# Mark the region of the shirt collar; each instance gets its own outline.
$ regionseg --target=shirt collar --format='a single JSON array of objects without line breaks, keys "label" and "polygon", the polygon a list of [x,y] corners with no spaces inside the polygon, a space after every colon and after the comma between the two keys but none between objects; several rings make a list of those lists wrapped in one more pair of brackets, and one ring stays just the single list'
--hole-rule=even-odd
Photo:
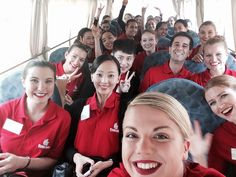
[{"label": "shirt collar", "polygon": [[[165,64],[164,62],[163,68],[163,72],[167,74],[172,74],[173,73],[169,65],[169,61],[171,60],[168,60]],[[181,71],[180,69],[180,71],[177,75],[185,77],[188,73],[189,72],[185,67],[183,64]]]},{"label": "shirt collar", "polygon": [[[115,105],[115,101],[119,95],[117,93],[113,92],[112,93],[106,101],[104,107],[105,108],[113,108]],[[87,103],[90,105],[90,109],[93,110],[100,110],[100,109],[97,104],[97,97],[96,92]]]},{"label": "shirt collar", "polygon": [[[47,110],[45,114],[43,116],[39,121],[40,122],[47,122],[53,119],[55,119],[56,115],[55,112],[57,108],[57,105],[50,99],[49,98],[48,103]],[[20,99],[19,102],[19,110],[18,108],[16,114],[20,117],[25,119],[29,119],[29,117],[26,112],[26,104],[25,104],[27,96],[25,93]]]}]

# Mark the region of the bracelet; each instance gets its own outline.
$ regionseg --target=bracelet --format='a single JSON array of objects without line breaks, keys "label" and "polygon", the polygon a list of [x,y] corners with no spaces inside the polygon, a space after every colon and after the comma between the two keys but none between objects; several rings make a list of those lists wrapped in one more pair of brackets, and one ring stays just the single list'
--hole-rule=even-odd
[{"label": "bracelet", "polygon": [[24,170],[30,165],[31,159],[32,158],[28,156],[26,157],[27,159],[28,160],[26,166],[25,164],[25,168],[24,166],[21,170]]}]

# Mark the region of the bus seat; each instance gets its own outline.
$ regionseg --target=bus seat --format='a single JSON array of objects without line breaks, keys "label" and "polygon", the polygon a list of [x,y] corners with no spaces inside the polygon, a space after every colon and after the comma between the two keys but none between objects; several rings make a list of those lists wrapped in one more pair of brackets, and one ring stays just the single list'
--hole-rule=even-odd
[{"label": "bus seat", "polygon": [[200,44],[200,40],[198,35],[195,31],[189,30],[186,32],[192,37],[193,41],[193,46],[194,48],[198,46]]},{"label": "bus seat", "polygon": [[233,56],[229,54],[228,57],[226,64],[229,69],[234,70],[236,71],[236,62],[234,57]]},{"label": "bus seat", "polygon": [[[195,62],[192,60],[186,60],[185,63],[186,68],[190,71],[194,73],[197,73],[202,72],[206,70],[206,66],[205,66],[204,62],[199,63]],[[228,58],[226,62],[227,67],[232,70],[236,70],[236,62],[233,56],[232,55],[228,55]]]},{"label": "bus seat", "polygon": [[170,55],[168,51],[158,51],[154,53],[149,56],[148,56],[145,58],[141,73],[141,79],[143,79],[144,75],[149,68],[157,65],[161,65],[165,63],[168,59],[169,61]]},{"label": "bus seat", "polygon": [[206,66],[205,66],[204,62],[199,63],[195,62],[192,60],[186,60],[184,65],[185,65],[186,68],[193,73],[198,73],[202,72],[206,70]]},{"label": "bus seat", "polygon": [[[4,74],[4,78],[0,78],[0,103],[3,103],[12,99],[15,99],[21,97],[24,93],[24,89],[21,80],[21,76],[22,70],[14,70],[14,72],[10,72],[9,74],[5,75]],[[55,87],[54,92],[52,96],[52,100],[57,104],[60,106],[62,106],[62,105],[58,89],[59,88]]]},{"label": "bus seat", "polygon": [[214,131],[220,124],[224,122],[224,120],[220,118],[213,113],[205,100],[204,95],[204,88],[194,82],[186,79],[176,78],[172,78],[153,85],[148,88],[147,91],[149,92],[153,91],[157,91],[168,94],[174,97],[175,98],[185,107],[189,114],[192,124],[195,119],[199,121],[202,129],[203,134]]},{"label": "bus seat", "polygon": [[52,52],[49,57],[49,61],[53,63],[55,63],[59,62],[65,58],[64,55],[68,48],[69,47],[61,47],[63,48],[59,48]]},{"label": "bus seat", "polygon": [[157,45],[159,50],[168,50],[168,49],[170,45],[170,39],[169,39],[166,37],[160,37],[162,38],[158,39],[158,41]]},{"label": "bus seat", "polygon": [[24,92],[24,90],[21,81],[21,70],[17,70],[17,71],[12,72],[6,75],[6,77],[4,74],[4,78],[1,78],[0,81],[0,103],[3,103],[9,100],[14,99],[20,97],[21,97]]}]

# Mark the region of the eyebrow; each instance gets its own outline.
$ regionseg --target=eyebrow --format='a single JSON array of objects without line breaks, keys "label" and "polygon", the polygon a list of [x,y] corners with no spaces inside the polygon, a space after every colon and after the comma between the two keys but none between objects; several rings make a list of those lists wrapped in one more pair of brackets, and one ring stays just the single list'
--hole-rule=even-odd
[{"label": "eyebrow", "polygon": [[[106,74],[106,71],[101,70],[97,70],[97,72],[102,73],[104,73],[105,72]],[[109,73],[115,73],[115,71],[107,71],[108,74]]]},{"label": "eyebrow", "polygon": [[[171,129],[171,127],[170,127],[166,125],[167,126],[160,126],[153,129],[153,131],[157,131],[161,129]],[[136,132],[139,131],[134,127],[130,126],[126,126],[122,129],[126,130],[124,129],[130,129]]]},{"label": "eyebrow", "polygon": [[[225,93],[225,91],[220,92],[219,95],[218,93],[216,97],[220,97],[221,95]],[[207,102],[210,102],[214,100],[215,99],[211,99]]]}]

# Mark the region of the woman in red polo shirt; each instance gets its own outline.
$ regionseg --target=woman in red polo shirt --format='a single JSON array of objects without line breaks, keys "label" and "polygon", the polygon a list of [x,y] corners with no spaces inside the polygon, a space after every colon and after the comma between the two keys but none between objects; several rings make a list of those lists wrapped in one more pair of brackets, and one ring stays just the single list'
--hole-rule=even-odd
[{"label": "woman in red polo shirt", "polygon": [[[114,89],[119,82],[120,76],[120,67],[119,63],[115,57],[110,55],[101,55],[95,59],[91,67],[91,77],[96,91],[92,97],[83,102],[81,99],[76,101],[70,106],[65,108],[71,113],[73,123],[71,129],[66,152],[68,161],[75,163],[75,171],[78,177],[83,174],[88,170],[94,176],[107,176],[111,168],[119,163],[120,159],[120,132],[119,128],[121,123],[123,109],[121,108],[127,104],[121,104],[122,96],[114,91]],[[86,169],[82,168],[89,164],[90,168]]]},{"label": "woman in red polo shirt", "polygon": [[[236,104],[236,78],[232,76],[226,75],[221,75],[213,78],[206,84],[205,88],[205,98],[212,111],[218,116],[226,120],[226,121],[219,126],[213,133],[213,138],[207,138],[206,134],[204,139],[202,137],[199,124],[196,124],[195,129],[198,130],[195,134],[194,148],[196,148],[198,153],[193,155],[194,159],[198,160],[200,163],[205,164],[212,168],[214,168],[227,176],[236,176],[236,140],[236,114],[235,110]],[[208,156],[208,158],[203,158],[201,157]],[[205,146],[205,148],[201,148]]]},{"label": "woman in red polo shirt", "polygon": [[226,63],[229,53],[228,55],[227,45],[225,40],[223,36],[217,36],[210,38],[204,45],[203,50],[204,62],[207,68],[206,70],[200,73],[196,73],[191,76],[190,79],[202,86],[204,87],[207,82],[212,78],[216,76],[226,74],[226,75],[230,75],[236,77],[236,71],[227,68]]},{"label": "woman in red polo shirt", "polygon": [[187,160],[190,143],[190,136],[192,132],[191,123],[187,112],[183,106],[174,98],[164,93],[152,92],[146,92],[136,97],[129,105],[126,111],[123,124],[122,153],[122,162],[119,168],[115,168],[107,177],[172,177],[225,177],[214,169],[208,169],[196,163]]},{"label": "woman in red polo shirt", "polygon": [[6,174],[14,176],[45,177],[49,175],[50,169],[57,161],[61,154],[69,131],[70,123],[70,114],[50,100],[54,89],[56,74],[55,67],[50,63],[44,60],[34,59],[27,64],[22,75],[22,82],[26,93],[20,98],[9,101],[0,105],[0,171],[0,175]]},{"label": "woman in red polo shirt", "polygon": [[79,98],[84,97],[86,98],[92,95],[94,91],[93,88],[90,77],[89,67],[88,64],[87,57],[90,50],[88,47],[81,43],[75,43],[69,47],[65,54],[65,60],[61,61],[62,62],[55,63],[56,69],[56,74],[58,78],[63,77],[61,78],[65,79],[66,85],[66,92],[65,96],[61,94],[62,98],[62,101],[66,104],[72,104],[74,99],[75,100]]}]

